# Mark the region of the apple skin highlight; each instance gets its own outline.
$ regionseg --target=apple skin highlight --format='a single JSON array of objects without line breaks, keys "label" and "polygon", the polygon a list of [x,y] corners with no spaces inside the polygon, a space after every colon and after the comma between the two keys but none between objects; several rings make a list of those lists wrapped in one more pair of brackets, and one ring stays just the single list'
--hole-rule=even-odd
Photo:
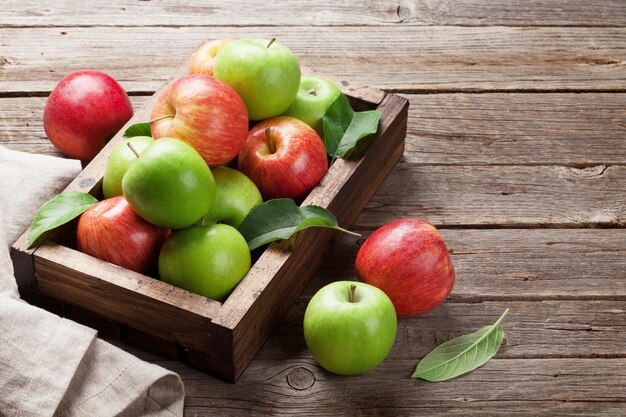
[{"label": "apple skin highlight", "polygon": [[376,230],[361,247],[356,257],[355,268],[358,279],[381,289],[391,298],[399,317],[412,317],[429,311],[441,304],[449,296],[455,281],[455,271],[446,244],[433,225],[423,219],[413,218],[404,218],[389,223]]}]

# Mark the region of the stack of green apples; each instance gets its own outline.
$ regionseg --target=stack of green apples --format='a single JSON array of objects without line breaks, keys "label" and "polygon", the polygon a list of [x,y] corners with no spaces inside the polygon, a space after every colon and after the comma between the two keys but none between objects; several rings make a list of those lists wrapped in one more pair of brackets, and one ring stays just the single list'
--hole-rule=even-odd
[{"label": "stack of green apples", "polygon": [[82,214],[77,227],[77,243],[81,251],[134,271],[158,276],[161,280],[212,299],[224,301],[251,268],[251,254],[245,239],[236,229],[252,209],[268,199],[289,197],[300,202],[321,181],[328,169],[328,158],[323,140],[322,119],[327,109],[341,93],[336,85],[323,77],[302,77],[297,59],[288,48],[272,39],[223,39],[205,43],[192,57],[188,74],[173,81],[157,94],[150,121],[151,136],[127,137],[115,147],[109,157],[102,184],[105,199]]}]

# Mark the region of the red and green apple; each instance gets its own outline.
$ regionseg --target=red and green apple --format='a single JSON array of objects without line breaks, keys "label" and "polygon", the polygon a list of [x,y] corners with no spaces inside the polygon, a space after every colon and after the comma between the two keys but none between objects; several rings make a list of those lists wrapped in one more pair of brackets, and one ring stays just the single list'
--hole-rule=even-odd
[{"label": "red and green apple", "polygon": [[241,98],[232,88],[220,81],[206,74],[194,74],[182,77],[171,82],[157,97],[151,116],[151,131],[153,138],[171,137],[182,140],[192,146],[211,167],[226,163],[235,157],[244,145],[248,131],[248,117],[245,105]]},{"label": "red and green apple", "polygon": [[300,120],[286,116],[279,116],[259,123],[250,131],[245,145],[238,157],[238,168],[252,180],[258,187],[264,199],[283,198],[291,198],[299,201],[323,178],[328,169],[328,160],[324,144],[318,134],[310,127]]},{"label": "red and green apple", "polygon": [[225,39],[217,39],[206,42],[197,49],[191,57],[189,67],[189,74],[206,74],[212,76],[216,58],[225,45],[234,40],[234,39],[227,38]]},{"label": "red and green apple", "polygon": [[169,235],[170,231],[151,224],[135,213],[129,204],[123,196],[118,196],[113,198],[102,200],[83,213],[79,219],[77,227],[77,244],[80,251],[100,259],[140,273],[146,273],[156,269],[159,252],[162,244]]},{"label": "red and green apple", "polygon": [[404,218],[389,223],[376,230],[362,245],[357,255],[355,268],[358,279],[381,289],[391,298],[399,317],[410,317],[424,313],[442,304],[452,290],[455,279],[455,272],[445,242],[433,225],[423,219],[415,218]]}]

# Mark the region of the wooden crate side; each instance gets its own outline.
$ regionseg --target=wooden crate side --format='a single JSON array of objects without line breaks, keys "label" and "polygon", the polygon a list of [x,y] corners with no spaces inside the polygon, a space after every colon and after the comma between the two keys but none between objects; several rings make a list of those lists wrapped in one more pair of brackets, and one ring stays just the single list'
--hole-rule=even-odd
[{"label": "wooden crate side", "polygon": [[[256,268],[236,290],[235,296],[227,300],[215,318],[215,322],[234,329],[234,354],[236,374],[238,378],[279,321],[318,268],[335,240],[341,236],[338,232],[326,229],[311,229],[289,241],[270,245],[256,264]],[[382,102],[380,109],[383,113],[380,132],[365,157],[357,161],[339,160],[334,163],[335,169],[341,171],[327,177],[320,187],[312,192],[303,204],[314,204],[329,208],[337,217],[340,224],[347,227],[365,206],[403,154],[406,128],[408,101],[401,97],[391,95]]]},{"label": "wooden crate side", "polygon": [[174,340],[183,345],[189,347],[208,349],[212,348],[211,332],[215,326],[211,323],[211,319],[220,308],[220,303],[178,288],[157,280],[122,268],[52,242],[41,245],[34,259],[34,265],[37,278],[37,291],[73,305],[82,307],[101,315],[169,340]]},{"label": "wooden crate side", "polygon": [[14,270],[14,276],[19,287],[22,287],[32,289],[36,288],[36,282],[33,261],[33,255],[36,248],[28,249],[28,232],[24,232],[12,246],[10,252]]}]

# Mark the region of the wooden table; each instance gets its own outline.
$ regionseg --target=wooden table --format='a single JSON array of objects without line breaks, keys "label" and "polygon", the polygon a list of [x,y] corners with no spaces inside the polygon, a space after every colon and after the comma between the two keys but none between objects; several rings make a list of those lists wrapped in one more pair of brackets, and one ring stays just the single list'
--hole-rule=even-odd
[{"label": "wooden table", "polygon": [[[352,227],[365,236],[384,223],[403,216],[422,216],[437,225],[451,250],[458,283],[447,303],[422,317],[400,320],[397,340],[388,359],[376,370],[358,377],[338,377],[321,370],[307,353],[302,334],[303,312],[311,295],[326,282],[353,277],[353,262],[361,240],[345,237],[236,384],[227,384],[179,363],[126,346],[129,351],[180,373],[186,387],[186,416],[222,415],[625,415],[626,407],[626,115],[626,1],[538,0],[531,2],[462,0],[402,1],[290,1],[275,7],[264,1],[212,2],[121,1],[59,2],[4,0],[0,5],[0,143],[17,150],[57,155],[42,131],[42,111],[48,94],[58,81],[71,71],[88,68],[103,70],[122,82],[138,109],[204,38],[263,36],[276,37],[295,51],[302,64],[323,72],[405,95],[410,101],[406,155]],[[508,307],[512,310],[504,324],[506,343],[495,358],[478,371],[452,381],[433,384],[408,378],[420,358],[437,344],[491,323]]]}]

